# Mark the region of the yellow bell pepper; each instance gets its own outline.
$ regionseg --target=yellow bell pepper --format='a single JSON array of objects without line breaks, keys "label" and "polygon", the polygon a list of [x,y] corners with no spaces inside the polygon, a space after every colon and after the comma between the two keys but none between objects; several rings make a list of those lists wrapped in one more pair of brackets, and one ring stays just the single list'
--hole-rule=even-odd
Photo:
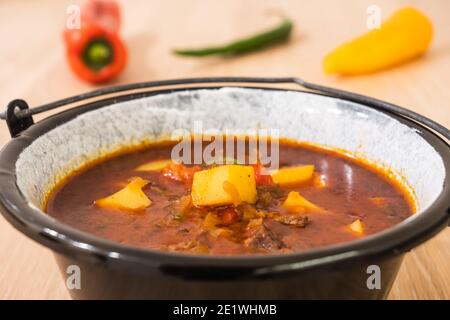
[{"label": "yellow bell pepper", "polygon": [[411,7],[405,7],[395,12],[389,19],[382,23],[379,29],[374,29],[359,37],[338,47],[326,56],[323,63],[325,73],[330,74],[355,75],[374,72],[391,67],[412,59],[421,55],[427,50],[431,42],[433,31],[432,25],[430,21],[426,16],[416,9]]}]

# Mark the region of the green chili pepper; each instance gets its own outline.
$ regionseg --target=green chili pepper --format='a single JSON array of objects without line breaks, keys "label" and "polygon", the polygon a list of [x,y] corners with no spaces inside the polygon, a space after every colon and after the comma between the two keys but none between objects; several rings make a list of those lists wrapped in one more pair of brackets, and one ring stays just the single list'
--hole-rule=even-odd
[{"label": "green chili pepper", "polygon": [[175,50],[173,52],[179,55],[201,57],[211,55],[236,55],[264,48],[277,42],[287,40],[292,30],[293,24],[290,20],[286,19],[280,25],[275,28],[255,35],[250,37],[232,42],[226,45],[199,49]]}]

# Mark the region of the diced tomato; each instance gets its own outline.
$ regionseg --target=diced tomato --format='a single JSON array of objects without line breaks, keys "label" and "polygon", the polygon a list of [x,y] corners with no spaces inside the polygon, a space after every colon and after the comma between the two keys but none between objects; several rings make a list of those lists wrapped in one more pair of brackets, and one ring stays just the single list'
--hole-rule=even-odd
[{"label": "diced tomato", "polygon": [[188,184],[192,183],[194,173],[200,170],[199,166],[188,167],[178,163],[172,163],[162,169],[161,173],[165,177],[178,181]]},{"label": "diced tomato", "polygon": [[239,216],[238,213],[235,208],[231,207],[224,208],[226,209],[221,210],[221,214],[222,224],[225,225],[230,225],[238,221],[239,220]]},{"label": "diced tomato", "polygon": [[263,169],[264,169],[262,165],[258,163],[258,164],[253,165],[254,169],[255,178],[257,186],[258,185],[269,185],[274,184],[273,180],[270,174],[264,174]]}]

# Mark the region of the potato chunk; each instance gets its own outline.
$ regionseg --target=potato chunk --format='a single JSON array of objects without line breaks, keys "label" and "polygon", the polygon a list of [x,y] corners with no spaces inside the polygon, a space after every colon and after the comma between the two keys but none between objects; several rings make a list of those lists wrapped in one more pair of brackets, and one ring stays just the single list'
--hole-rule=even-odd
[{"label": "potato chunk", "polygon": [[193,177],[192,190],[192,200],[194,205],[199,206],[217,206],[234,204],[235,205],[244,202],[252,204],[256,202],[256,186],[254,174],[254,170],[252,166],[234,165],[224,165],[196,172]]},{"label": "potato chunk", "polygon": [[358,219],[353,222],[353,223],[349,225],[349,229],[353,232],[359,235],[362,235],[364,232],[364,226],[361,220],[359,219]]},{"label": "potato chunk", "polygon": [[170,160],[155,160],[157,161],[153,161],[146,163],[145,163],[139,166],[134,170],[138,171],[159,171],[166,167],[167,166],[173,162]]},{"label": "potato chunk", "polygon": [[318,188],[323,188],[327,187],[327,183],[326,178],[324,175],[319,175],[321,174],[314,173],[313,176],[313,185],[317,187]]},{"label": "potato chunk", "polygon": [[151,201],[145,194],[141,189],[149,182],[139,177],[132,180],[129,184],[122,189],[115,193],[109,196],[95,201],[95,204],[101,207],[107,208],[111,208],[127,210],[141,210],[151,205]]},{"label": "potato chunk", "polygon": [[314,169],[314,165],[306,165],[304,166],[299,166],[282,168],[272,173],[272,177],[273,181],[281,186],[289,186],[301,184],[310,181],[313,177]]},{"label": "potato chunk", "polygon": [[376,205],[381,207],[385,205],[386,205],[387,201],[388,200],[384,197],[373,197],[369,198],[370,201]]},{"label": "potato chunk", "polygon": [[303,197],[297,192],[296,191],[292,191],[290,192],[289,192],[288,196],[282,205],[282,207],[286,209],[291,212],[297,213],[301,213],[307,211],[324,211],[323,209],[317,206],[309,201]]}]

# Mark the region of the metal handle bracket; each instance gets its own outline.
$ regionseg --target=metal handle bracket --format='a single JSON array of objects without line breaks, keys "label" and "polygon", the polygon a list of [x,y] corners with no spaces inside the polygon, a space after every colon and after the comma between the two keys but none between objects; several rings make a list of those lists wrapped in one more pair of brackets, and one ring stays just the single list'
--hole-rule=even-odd
[{"label": "metal handle bracket", "polygon": [[25,101],[20,99],[17,99],[10,102],[7,107],[6,114],[6,122],[11,135],[11,137],[15,137],[23,131],[30,127],[34,122],[32,116],[28,115],[20,117],[17,116],[17,111],[22,110],[20,111],[25,111],[30,110],[28,105]]}]

